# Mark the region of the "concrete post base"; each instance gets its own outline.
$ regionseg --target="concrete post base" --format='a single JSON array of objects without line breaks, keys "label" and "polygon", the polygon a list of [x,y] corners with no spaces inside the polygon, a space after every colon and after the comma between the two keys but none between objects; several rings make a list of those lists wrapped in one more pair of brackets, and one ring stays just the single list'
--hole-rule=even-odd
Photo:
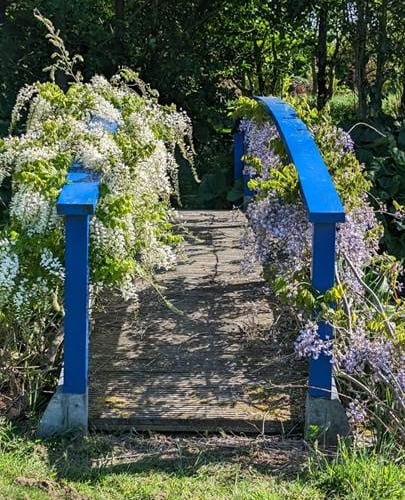
[{"label": "concrete post base", "polygon": [[308,395],[306,403],[305,428],[305,438],[308,440],[317,440],[320,446],[325,447],[332,447],[337,445],[338,441],[338,436],[341,438],[347,438],[350,434],[350,428],[346,414],[342,404],[339,399],[335,399],[313,398]]},{"label": "concrete post base", "polygon": [[72,430],[77,430],[83,433],[87,433],[88,427],[88,394],[74,394],[64,393],[61,384],[57,389],[47,407],[40,421],[37,434],[42,437],[46,437],[58,434],[62,434]]}]

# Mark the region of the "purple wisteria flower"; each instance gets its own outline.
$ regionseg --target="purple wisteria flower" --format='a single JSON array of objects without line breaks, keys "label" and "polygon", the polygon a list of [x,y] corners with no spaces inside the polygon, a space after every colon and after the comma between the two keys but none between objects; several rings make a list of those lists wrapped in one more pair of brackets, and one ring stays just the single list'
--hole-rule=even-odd
[{"label": "purple wisteria flower", "polygon": [[[245,253],[242,268],[247,271],[259,262],[277,282],[276,292],[288,302],[302,327],[294,344],[296,353],[301,357],[316,359],[322,354],[329,355],[336,369],[347,375],[347,395],[355,394],[356,398],[349,405],[347,412],[350,422],[354,425],[361,423],[367,418],[372,418],[372,412],[367,412],[367,405],[383,402],[379,399],[380,389],[388,389],[395,403],[396,410],[405,408],[404,398],[405,382],[405,355],[400,356],[398,346],[381,333],[372,330],[373,323],[382,321],[380,307],[385,308],[385,303],[375,303],[379,296],[370,299],[371,293],[364,277],[365,270],[375,262],[378,254],[380,234],[376,217],[365,192],[368,183],[359,184],[359,189],[350,189],[351,183],[359,179],[354,156],[354,146],[349,134],[329,124],[318,125],[311,129],[322,149],[330,152],[331,168],[338,169],[338,184],[342,190],[348,187],[349,193],[341,192],[342,198],[347,204],[346,223],[338,225],[336,237],[337,272],[339,284],[335,310],[326,304],[318,309],[324,319],[335,327],[335,340],[320,338],[316,321],[307,319],[309,315],[304,311],[305,297],[302,290],[307,284],[311,261],[311,250],[312,228],[299,195],[293,200],[278,195],[285,186],[276,184],[277,190],[271,191],[269,180],[271,169],[282,169],[284,160],[274,150],[274,142],[279,136],[274,125],[268,122],[257,124],[248,120],[242,120],[240,130],[245,133],[245,154],[258,158],[261,162],[246,166],[245,173],[255,176],[257,182],[256,195],[247,208],[248,227],[243,242]],[[395,319],[390,324],[390,334],[395,335]],[[366,401],[370,394],[375,395],[376,400]],[[351,155],[346,163],[338,158]],[[402,212],[393,214],[393,218],[403,216]],[[386,326],[391,317],[388,308]],[[278,176],[271,176],[275,182],[279,182]],[[363,390],[366,385],[371,391]],[[357,199],[352,198],[357,191]],[[364,385],[357,385],[356,380]]]},{"label": "purple wisteria flower", "polygon": [[337,254],[341,259],[342,279],[345,283],[349,284],[356,293],[362,294],[363,288],[350,266],[344,262],[345,258],[350,260],[357,273],[361,276],[363,268],[370,264],[373,256],[377,254],[378,248],[378,237],[365,237],[370,230],[377,225],[377,222],[373,208],[365,201],[362,206],[354,209],[346,215],[346,223],[338,225],[337,234]]},{"label": "purple wisteria flower", "polygon": [[[400,361],[400,365],[397,376],[396,377],[396,382],[399,388],[402,393],[405,393],[405,356],[404,353],[401,357]],[[404,397],[404,394],[402,394],[402,397]]]},{"label": "purple wisteria flower", "polygon": [[249,225],[255,236],[255,239],[250,238],[250,243],[254,245],[253,253],[256,259],[261,265],[265,266],[271,261],[280,272],[286,272],[290,274],[301,269],[304,264],[309,265],[309,253],[311,237],[311,228],[307,220],[302,204],[284,204],[275,198],[270,197],[250,202],[246,213],[249,221]]},{"label": "purple wisteria flower", "polygon": [[393,356],[392,358],[393,348],[391,341],[381,340],[372,340],[368,338],[365,329],[358,327],[352,333],[348,340],[348,345],[346,349],[340,353],[339,360],[339,364],[341,369],[350,374],[364,374],[367,370],[371,370],[374,379],[377,380],[382,376],[386,376],[392,374]]},{"label": "purple wisteria flower", "polygon": [[321,339],[318,332],[318,325],[316,322],[309,320],[301,330],[298,337],[295,342],[294,345],[295,350],[299,357],[318,359],[320,354],[322,353],[329,356],[332,356],[333,343],[331,339]]},{"label": "purple wisteria flower", "polygon": [[246,174],[253,177],[259,174],[263,180],[267,180],[269,170],[282,161],[270,146],[271,141],[279,137],[279,135],[275,125],[269,122],[264,122],[260,124],[250,120],[241,120],[239,130],[244,133],[245,154],[257,157],[260,161],[262,166],[262,172],[258,172],[250,165],[245,165],[244,172]]},{"label": "purple wisteria flower", "polygon": [[346,413],[349,421],[352,425],[361,424],[366,418],[367,414],[366,410],[365,405],[357,399],[353,399],[355,400],[351,401],[346,409]]},{"label": "purple wisteria flower", "polygon": [[327,128],[324,126],[318,125],[314,125],[311,130],[315,137],[316,136],[321,137],[323,142],[329,143],[333,146],[333,150],[338,153],[339,156],[343,156],[345,154],[349,152],[354,152],[354,143],[349,133],[348,133],[342,129],[335,127],[331,127]]}]

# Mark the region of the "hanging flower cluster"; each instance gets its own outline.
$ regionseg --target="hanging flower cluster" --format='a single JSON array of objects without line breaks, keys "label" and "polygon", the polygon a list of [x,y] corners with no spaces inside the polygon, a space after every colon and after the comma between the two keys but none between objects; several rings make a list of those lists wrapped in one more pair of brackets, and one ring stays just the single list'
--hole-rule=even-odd
[{"label": "hanging flower cluster", "polygon": [[[348,134],[334,126],[326,116],[320,116],[302,100],[292,103],[304,119],[309,118],[310,129],[329,169],[346,211],[346,222],[337,226],[337,253],[336,286],[322,297],[310,286],[310,272],[312,228],[307,219],[305,208],[300,196],[295,168],[289,164],[275,125],[265,116],[258,103],[242,98],[235,115],[240,118],[239,130],[245,134],[245,174],[250,176],[249,186],[256,193],[246,210],[248,225],[244,238],[245,256],[241,270],[249,271],[257,261],[263,266],[266,279],[276,295],[289,307],[301,326],[295,345],[298,356],[317,359],[320,353],[331,354],[336,370],[345,380],[347,396],[355,399],[350,411],[363,405],[363,410],[357,412],[351,421],[358,423],[359,416],[374,411],[372,403],[384,408],[389,419],[404,414],[405,404],[403,388],[403,356],[405,304],[397,295],[397,279],[401,265],[392,257],[378,252],[381,228],[367,199],[369,184],[354,154],[353,142]],[[320,340],[316,321],[321,319],[333,325],[336,337],[332,347],[332,339]],[[387,389],[392,397],[390,408],[385,404]],[[375,398],[371,398],[364,387],[369,387]],[[315,318],[314,311],[320,311]]]},{"label": "hanging flower cluster", "polygon": [[[119,287],[125,298],[136,298],[135,282],[142,278],[152,279],[155,270],[172,268],[176,260],[175,245],[181,240],[172,229],[177,216],[170,203],[173,196],[178,196],[176,149],[192,164],[193,155],[191,122],[185,113],[176,111],[175,107],[159,106],[155,94],[133,73],[125,68],[109,82],[103,76],[95,76],[89,83],[73,82],[65,93],[54,83],[36,83],[20,90],[12,117],[12,128],[16,127],[23,116],[27,118],[23,133],[0,139],[0,181],[11,179],[12,197],[8,209],[8,222],[0,231],[0,350],[13,337],[15,345],[14,359],[2,360],[2,368],[20,365],[16,357],[26,363],[27,347],[34,334],[38,340],[38,347],[32,355],[30,364],[36,364],[60,329],[63,307],[64,261],[64,236],[63,219],[56,214],[56,201],[72,163],[78,163],[88,170],[101,175],[100,197],[95,216],[91,219],[90,248],[91,291],[100,290],[106,287]],[[117,124],[118,128],[113,135],[105,124]],[[5,370],[0,378],[0,386],[8,381]]]}]

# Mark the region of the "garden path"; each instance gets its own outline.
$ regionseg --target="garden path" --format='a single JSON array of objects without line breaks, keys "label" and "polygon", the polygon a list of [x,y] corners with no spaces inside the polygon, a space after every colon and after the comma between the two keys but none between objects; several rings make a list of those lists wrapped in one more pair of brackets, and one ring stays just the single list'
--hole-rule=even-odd
[{"label": "garden path", "polygon": [[151,287],[144,287],[139,293],[140,307],[137,315],[135,302],[123,302],[117,297],[105,297],[102,310],[96,313],[90,345],[89,421],[92,428],[121,430],[206,431],[263,432],[270,433],[301,432],[303,422],[306,373],[305,363],[298,363],[293,354],[292,341],[293,326],[263,291],[264,283],[258,270],[246,276],[241,274],[239,265],[242,255],[240,238],[244,223],[244,215],[236,211],[182,211],[182,217],[188,232],[185,245],[185,257],[175,270],[159,275],[159,283],[163,294],[173,307],[169,308]]}]

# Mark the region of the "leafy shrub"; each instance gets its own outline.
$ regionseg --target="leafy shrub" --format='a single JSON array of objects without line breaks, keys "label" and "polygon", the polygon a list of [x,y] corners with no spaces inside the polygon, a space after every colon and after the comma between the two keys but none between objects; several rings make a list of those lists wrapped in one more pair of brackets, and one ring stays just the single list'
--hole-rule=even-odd
[{"label": "leafy shrub", "polygon": [[[14,398],[25,397],[24,405],[36,403],[35,397],[54,371],[54,364],[61,342],[61,321],[63,313],[64,257],[64,240],[63,219],[56,216],[55,203],[72,162],[81,163],[88,171],[101,173],[100,197],[95,216],[91,222],[91,293],[93,300],[105,287],[118,287],[125,298],[136,296],[136,283],[140,278],[150,280],[157,268],[170,268],[175,262],[173,247],[180,239],[172,230],[175,213],[170,207],[170,201],[176,191],[177,179],[176,147],[192,163],[191,125],[188,117],[171,106],[159,106],[155,93],[130,70],[124,68],[109,82],[102,76],[94,76],[89,83],[83,83],[80,75],[73,70],[77,55],[71,60],[62,41],[50,22],[38,15],[48,28],[48,37],[56,50],[50,70],[52,76],[60,69],[72,80],[65,92],[52,81],[22,87],[12,114],[12,128],[21,118],[24,107],[29,106],[24,133],[18,136],[11,135],[0,141],[0,182],[11,178],[12,192],[7,221],[0,233],[0,361],[2,366],[0,388]],[[106,122],[120,125],[114,136],[103,127]]]},{"label": "leafy shrub", "polygon": [[405,259],[405,225],[404,221],[405,215],[405,121],[397,121],[390,127],[385,127],[383,137],[372,127],[359,127],[354,131],[358,146],[357,153],[359,159],[365,163],[368,174],[372,182],[371,192],[375,207],[379,209],[379,218],[384,226],[384,234],[383,243],[388,252],[400,259]]},{"label": "leafy shrub", "polygon": [[348,90],[336,93],[327,104],[328,109],[333,123],[341,124],[347,122],[353,122],[356,115],[357,98],[354,92]]}]

